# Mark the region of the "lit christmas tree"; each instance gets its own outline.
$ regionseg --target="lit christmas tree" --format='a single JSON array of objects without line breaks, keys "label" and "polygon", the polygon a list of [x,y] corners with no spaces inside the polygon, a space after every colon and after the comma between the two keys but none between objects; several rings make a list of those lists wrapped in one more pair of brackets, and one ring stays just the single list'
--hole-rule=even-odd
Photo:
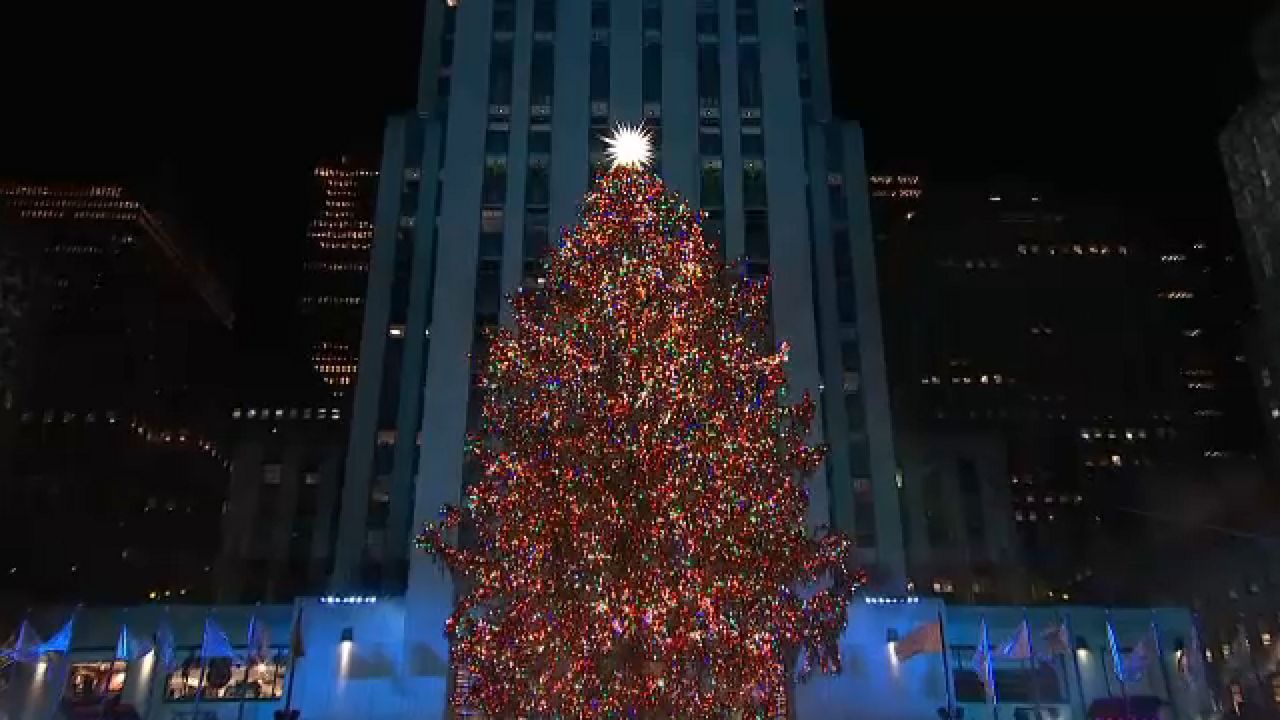
[{"label": "lit christmas tree", "polygon": [[[464,508],[445,507],[440,523],[426,527],[417,542],[465,579],[465,592],[447,625],[455,667],[468,678],[451,701],[498,718],[709,718],[735,715],[774,716],[784,701],[789,667],[798,656],[802,674],[840,669],[836,644],[857,579],[847,571],[849,543],[839,534],[809,535],[804,524],[808,501],[802,480],[820,464],[824,451],[805,442],[815,408],[807,393],[795,404],[786,403],[785,346],[770,348],[767,282],[733,275],[702,236],[697,215],[644,168],[651,152],[643,130],[622,128],[610,140],[613,168],[600,176],[583,204],[582,220],[549,256],[544,285],[523,290],[512,300],[514,327],[494,334],[484,370],[482,427],[470,444],[483,476],[466,491]],[[447,541],[445,534],[462,527],[472,539],[460,548]],[[822,582],[828,587],[806,597],[801,590]]]}]

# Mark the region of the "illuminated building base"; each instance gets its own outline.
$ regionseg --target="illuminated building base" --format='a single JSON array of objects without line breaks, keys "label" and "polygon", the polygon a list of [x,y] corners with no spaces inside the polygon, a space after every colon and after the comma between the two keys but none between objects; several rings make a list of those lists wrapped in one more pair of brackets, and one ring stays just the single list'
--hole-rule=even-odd
[{"label": "illuminated building base", "polygon": [[[303,720],[388,720],[460,717],[445,706],[450,673],[441,659],[406,658],[406,608],[402,598],[308,598],[293,605],[254,606],[93,608],[78,612],[70,653],[6,668],[7,689],[0,693],[0,717],[16,720],[45,720],[56,717],[93,717],[106,687],[145,720],[271,720],[288,695]],[[935,718],[951,697],[967,718],[987,719],[992,712],[972,664],[981,618],[987,621],[991,643],[999,648],[1025,620],[1021,607],[945,606],[937,600],[869,597],[856,599],[841,647],[845,671],[838,676],[813,678],[794,687],[791,717],[801,720],[885,720]],[[1123,699],[1107,640],[1105,610],[1098,607],[1032,607],[1025,615],[1037,661],[998,658],[994,666],[1001,718],[1032,717],[1038,705],[1043,718],[1083,718]],[[1135,711],[1162,702],[1164,717],[1191,720],[1210,715],[1210,684],[1199,674],[1203,664],[1185,662],[1193,644],[1191,615],[1180,609],[1124,610],[1110,613],[1121,653],[1126,655],[1157,630],[1162,662],[1150,661],[1141,676],[1122,687]],[[226,633],[237,654],[246,654],[249,620],[255,618],[269,629],[270,658],[252,662],[212,660],[202,682],[199,650],[206,617]],[[122,623],[134,638],[150,640],[163,624],[173,629],[176,644],[175,665],[167,671],[156,652],[129,662],[112,660]],[[900,659],[894,647],[917,628],[941,620],[952,681],[947,682],[943,655],[935,652]],[[1052,655],[1040,633],[1069,621],[1072,650]],[[50,609],[31,616],[35,629],[46,637],[65,621],[67,610]],[[300,613],[303,654],[295,669],[290,664],[291,630]]]}]

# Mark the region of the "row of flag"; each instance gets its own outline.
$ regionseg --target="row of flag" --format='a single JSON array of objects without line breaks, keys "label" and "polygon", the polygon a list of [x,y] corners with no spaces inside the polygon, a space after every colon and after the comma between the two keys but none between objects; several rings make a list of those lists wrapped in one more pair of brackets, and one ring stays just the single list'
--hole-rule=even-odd
[{"label": "row of flag", "polygon": [[[212,618],[205,618],[200,654],[203,659],[229,659],[250,664],[267,660],[271,655],[268,628],[254,617],[250,619],[247,637],[247,651],[242,655],[235,652],[227,635]],[[74,614],[49,640],[42,641],[31,623],[25,619],[5,644],[0,647],[0,660],[33,664],[46,654],[65,654],[70,650],[75,618]],[[126,623],[121,625],[115,647],[114,660],[128,662],[135,661],[153,652],[166,672],[173,672],[179,665],[172,629],[167,622],[162,622],[151,638],[140,637],[131,633]],[[291,634],[291,653],[294,659],[304,654],[300,627],[301,619],[300,613]]]},{"label": "row of flag", "polygon": [[[985,617],[980,623],[978,642],[971,665],[990,693],[994,678],[993,662],[998,659],[1020,661],[1070,654],[1073,650],[1069,627],[1066,621],[1060,621],[1034,634],[1025,618],[1005,643],[993,647],[989,640]],[[1130,652],[1122,652],[1112,622],[1108,620],[1106,626],[1109,652],[1116,677],[1123,682],[1138,682],[1143,679],[1152,661],[1160,655],[1159,635],[1153,622]],[[945,652],[941,622],[936,620],[915,628],[893,647],[895,656],[900,662],[921,654]],[[1199,664],[1204,656],[1193,633],[1191,647],[1179,656],[1179,670],[1190,682],[1200,675]]]}]

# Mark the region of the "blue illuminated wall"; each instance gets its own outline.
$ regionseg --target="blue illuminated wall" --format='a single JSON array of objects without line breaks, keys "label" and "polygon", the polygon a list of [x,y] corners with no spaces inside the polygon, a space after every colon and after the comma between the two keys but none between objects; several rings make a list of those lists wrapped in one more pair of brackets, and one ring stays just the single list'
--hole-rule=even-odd
[{"label": "blue illuminated wall", "polygon": [[[401,720],[448,717],[443,689],[412,678],[448,676],[443,664],[424,673],[406,661],[404,634],[406,607],[402,598],[361,598],[307,599],[295,605],[161,608],[157,606],[84,610],[77,619],[70,662],[109,661],[121,623],[127,623],[135,637],[149,638],[162,621],[174,628],[180,660],[197,652],[204,618],[211,617],[242,652],[251,616],[268,626],[272,645],[287,653],[292,622],[301,609],[305,655],[298,663],[292,702],[306,720]],[[987,619],[991,643],[998,645],[1011,636],[1024,616],[1022,608],[973,606],[946,608],[936,600],[859,597],[851,610],[849,627],[841,643],[845,672],[797,685],[793,697],[796,720],[887,720],[933,718],[948,699],[942,655],[934,654],[896,660],[889,639],[902,638],[921,625],[943,619],[958,700],[968,718],[990,718],[991,708],[983,703],[970,666],[981,618]],[[1100,698],[1121,696],[1107,649],[1104,609],[1091,607],[1030,608],[1026,616],[1034,630],[1042,630],[1069,616],[1073,632],[1088,648],[1077,653],[1080,683],[1069,657],[1055,656],[1044,665],[1050,678],[1039,698],[1047,717],[1083,718],[1082,708]],[[1163,644],[1163,669],[1154,665],[1141,681],[1124,686],[1129,697],[1152,696],[1172,701],[1170,717],[1186,720],[1206,717],[1210,706],[1203,679],[1193,686],[1177,671],[1176,654],[1190,645],[1191,619],[1187,611],[1172,609],[1115,610],[1112,615],[1121,647],[1130,650],[1155,621]],[[66,661],[54,656],[43,665],[18,665],[0,699],[0,710],[11,720],[50,720],[66,670]],[[149,720],[187,720],[195,708],[191,701],[168,702],[163,695],[164,674],[151,656],[129,663],[122,699]],[[201,718],[269,720],[283,701],[222,701],[201,702]],[[1036,696],[1012,686],[1025,673],[1026,663],[1002,661],[995,664],[999,682],[1009,684],[1000,717],[1013,718],[1018,708],[1034,709]],[[66,618],[65,609],[34,614],[32,621],[41,635],[50,636]]]}]

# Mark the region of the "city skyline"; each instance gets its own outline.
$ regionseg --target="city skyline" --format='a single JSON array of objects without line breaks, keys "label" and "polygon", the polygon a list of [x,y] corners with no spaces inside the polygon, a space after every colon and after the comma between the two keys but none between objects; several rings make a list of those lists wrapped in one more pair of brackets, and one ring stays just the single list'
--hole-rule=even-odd
[{"label": "city skyline", "polygon": [[0,472],[10,543],[0,622],[16,628],[0,656],[0,716],[217,717],[217,701],[243,719],[505,716],[768,717],[772,720],[941,720],[1009,716],[1194,720],[1280,709],[1280,485],[1280,298],[1271,259],[1280,241],[1280,2],[1249,0],[1215,11],[994,3],[922,13],[840,0],[392,0],[367,8],[314,8],[278,20],[223,5],[189,21],[168,9],[102,8],[63,24],[33,16],[26,40],[0,46],[0,62],[24,69],[7,89],[22,110],[0,119]]},{"label": "city skyline", "polygon": [[[215,271],[235,289],[237,304],[254,308],[238,332],[247,346],[279,342],[295,311],[288,301],[298,293],[310,194],[305,179],[318,163],[345,153],[375,165],[384,116],[413,106],[423,8],[417,0],[396,0],[356,12],[314,8],[300,16],[243,23],[233,4],[209,15],[200,38],[177,32],[178,18],[152,8],[84,8],[86,22],[70,29],[30,7],[32,32],[0,44],[5,66],[26,68],[7,82],[7,97],[28,111],[0,118],[0,176],[24,179],[105,179],[163,187],[178,196]],[[1230,204],[1216,155],[1215,134],[1254,85],[1247,44],[1248,22],[1265,3],[1253,0],[1203,13],[1180,9],[1111,8],[1099,3],[1029,9],[1006,3],[985,3],[930,18],[878,4],[830,4],[829,22],[841,40],[831,53],[834,108],[865,126],[869,168],[874,172],[906,172],[949,180],[1011,175],[1092,193],[1136,211],[1203,222],[1236,240]],[[27,63],[49,46],[58,46],[62,62]],[[229,56],[219,50],[224,37],[237,37],[237,52]],[[97,67],[94,77],[67,72],[76,65]],[[86,106],[94,110],[89,127],[79,120]]]}]

